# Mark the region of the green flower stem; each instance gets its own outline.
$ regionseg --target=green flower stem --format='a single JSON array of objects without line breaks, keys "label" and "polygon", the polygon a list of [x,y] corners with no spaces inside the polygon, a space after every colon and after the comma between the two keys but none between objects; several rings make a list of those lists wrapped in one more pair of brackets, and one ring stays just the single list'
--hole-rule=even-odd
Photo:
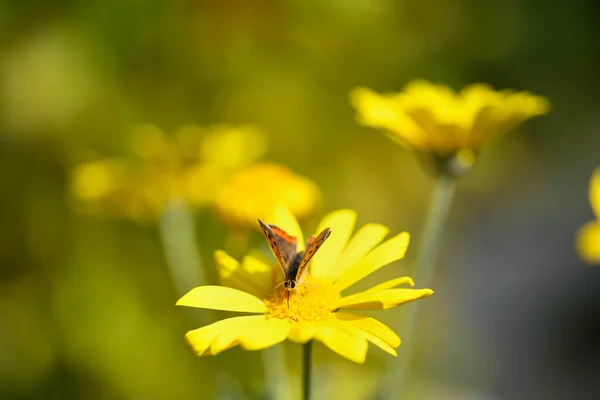
[{"label": "green flower stem", "polygon": [[291,397],[292,395],[287,372],[283,344],[277,344],[279,345],[272,346],[263,350],[263,358],[265,378],[265,383],[267,387],[268,398],[273,399],[286,399]]},{"label": "green flower stem", "polygon": [[[442,176],[437,179],[432,195],[426,222],[423,229],[419,250],[413,273],[413,277],[417,286],[425,288],[430,285],[434,272],[436,259],[441,245],[443,234],[445,230],[455,191],[456,183],[455,179],[446,176]],[[388,369],[383,386],[387,392],[385,397],[391,399],[401,399],[405,393],[405,384],[414,347],[415,338],[413,337],[420,310],[423,302],[418,301],[405,307],[400,329],[400,335],[402,342],[398,352],[398,360]]]},{"label": "green flower stem", "polygon": [[193,217],[184,201],[178,199],[174,199],[167,204],[159,222],[159,231],[165,255],[166,260],[177,295],[182,296],[191,289],[195,287],[206,283],[201,264],[201,253],[196,242],[196,237]]},{"label": "green flower stem", "polygon": [[430,284],[434,272],[436,259],[440,248],[443,235],[445,230],[455,191],[456,181],[452,178],[441,176],[436,182],[431,201],[425,226],[422,233],[418,256],[415,266],[413,275],[416,284],[422,287],[426,287]]},{"label": "green flower stem", "polygon": [[302,345],[303,371],[303,400],[311,400],[312,380],[312,339],[306,343]]}]

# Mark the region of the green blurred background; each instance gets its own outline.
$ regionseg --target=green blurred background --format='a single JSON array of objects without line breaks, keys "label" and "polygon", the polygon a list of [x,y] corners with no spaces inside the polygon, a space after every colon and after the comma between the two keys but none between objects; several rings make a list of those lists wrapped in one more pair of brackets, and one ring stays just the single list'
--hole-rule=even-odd
[{"label": "green blurred background", "polygon": [[[582,264],[573,251],[574,232],[593,216],[586,197],[591,172],[600,162],[599,7],[590,0],[574,2],[441,0],[209,1],[21,0],[0,3],[0,398],[107,399],[266,398],[262,363],[272,355],[234,349],[216,357],[195,358],[183,342],[184,332],[220,317],[207,311],[179,309],[156,226],[76,214],[71,205],[68,189],[69,171],[89,154],[115,155],[125,151],[133,125],[150,122],[171,133],[184,124],[251,124],[264,130],[269,138],[268,159],[281,162],[318,183],[323,193],[323,207],[306,227],[315,228],[319,215],[342,206],[357,209],[360,223],[381,222],[396,232],[407,229],[416,238],[406,258],[373,279],[409,274],[432,183],[413,156],[376,131],[356,125],[348,99],[350,89],[365,85],[379,91],[399,90],[409,79],[423,78],[459,88],[471,82],[486,82],[499,89],[512,88],[547,96],[553,102],[552,114],[531,121],[483,153],[474,170],[461,181],[433,287],[437,293],[426,301],[409,383],[411,399],[600,399],[600,270]],[[319,345],[316,349],[317,399],[339,395],[349,399],[368,399],[389,356],[371,350],[365,365],[354,365]],[[225,242],[228,230],[212,212],[199,212],[195,222],[209,282],[217,280],[211,253]],[[284,350],[292,390],[299,385],[299,346],[287,343],[270,352]],[[394,327],[404,310],[400,308],[377,316]],[[251,243],[264,244],[257,231]]]}]

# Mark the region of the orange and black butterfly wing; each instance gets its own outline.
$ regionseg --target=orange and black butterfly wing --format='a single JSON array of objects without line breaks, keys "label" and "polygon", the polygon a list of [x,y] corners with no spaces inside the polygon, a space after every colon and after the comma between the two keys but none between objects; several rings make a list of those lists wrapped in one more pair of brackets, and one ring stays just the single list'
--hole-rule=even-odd
[{"label": "orange and black butterfly wing", "polygon": [[274,225],[270,224],[268,226],[274,234],[275,236],[276,243],[285,262],[286,268],[289,268],[290,263],[296,258],[297,252],[297,238],[289,234],[282,229]]},{"label": "orange and black butterfly wing", "polygon": [[270,246],[282,269],[283,273],[287,276],[287,269],[291,259],[295,257],[296,253],[296,238],[286,233],[276,226],[264,224],[259,218],[258,221],[265,236]]},{"label": "orange and black butterfly wing", "polygon": [[331,234],[331,230],[329,228],[325,228],[316,238],[314,236],[309,239],[307,244],[308,246],[298,267],[295,279],[297,282],[300,281],[307,270],[309,262],[317,251],[325,241]]}]

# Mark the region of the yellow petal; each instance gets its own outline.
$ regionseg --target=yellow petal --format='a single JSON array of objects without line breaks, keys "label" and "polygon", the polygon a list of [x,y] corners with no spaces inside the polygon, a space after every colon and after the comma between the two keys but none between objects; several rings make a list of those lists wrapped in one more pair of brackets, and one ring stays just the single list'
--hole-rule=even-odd
[{"label": "yellow petal", "polygon": [[361,335],[356,334],[352,329],[348,330],[343,328],[343,322],[332,320],[325,323],[319,324],[315,334],[315,338],[323,343],[332,350],[342,356],[360,364],[364,363],[368,347],[367,340]]},{"label": "yellow petal", "polygon": [[373,292],[380,291],[397,287],[397,286],[406,284],[410,286],[415,286],[414,281],[409,277],[400,277],[382,283],[371,288],[364,292]]},{"label": "yellow petal", "polygon": [[328,277],[333,280],[338,278],[350,266],[356,263],[377,245],[380,243],[387,234],[389,230],[387,227],[377,224],[367,224],[359,229],[349,242],[347,246],[339,257],[334,269],[332,269]]},{"label": "yellow petal", "polygon": [[334,315],[338,320],[343,321],[354,326],[360,330],[362,335],[369,341],[395,357],[397,354],[395,350],[401,343],[400,339],[395,332],[384,324],[370,317],[348,313],[339,312]]},{"label": "yellow petal", "polygon": [[331,234],[313,258],[311,273],[314,277],[321,279],[326,279],[329,275],[337,260],[348,241],[350,237],[356,221],[356,212],[348,209],[343,209],[328,214],[322,221],[317,230],[317,234],[326,228],[331,228]]},{"label": "yellow petal", "polygon": [[412,301],[432,295],[433,291],[429,289],[388,289],[383,291],[373,292],[368,291],[345,297],[340,300],[339,307],[347,309],[360,309],[379,310],[392,308]]},{"label": "yellow petal", "polygon": [[334,285],[341,291],[347,288],[366,276],[374,272],[380,268],[392,262],[403,258],[406,252],[410,240],[410,236],[407,232],[403,232],[380,245],[368,254],[358,263],[348,268]]},{"label": "yellow petal", "polygon": [[147,159],[155,159],[160,158],[165,159],[168,157],[170,148],[163,132],[160,128],[150,124],[141,124],[136,127],[133,137],[132,147],[134,152],[141,157]]},{"label": "yellow petal", "polygon": [[185,136],[190,136],[194,138],[202,137],[202,142],[198,151],[202,160],[209,164],[213,164],[223,169],[231,171],[249,164],[254,161],[262,157],[268,146],[266,137],[264,133],[251,126],[235,126],[217,125],[203,133],[200,128],[196,126],[185,126],[177,133],[180,141],[190,140]]},{"label": "yellow petal", "polygon": [[296,237],[298,241],[298,246],[297,244],[298,251],[303,251],[305,245],[302,231],[296,218],[290,210],[290,209],[282,205],[276,207],[273,213],[272,222],[267,222],[273,224],[277,226],[285,231],[289,234]]},{"label": "yellow petal", "polygon": [[[238,339],[240,335],[253,327],[253,326],[261,324],[261,322],[266,320],[264,316],[248,316],[246,317],[240,317],[233,323],[220,329],[210,345],[209,355],[215,355],[223,351],[233,347],[239,344],[239,340]],[[229,320],[235,319],[233,318]]]},{"label": "yellow petal", "polygon": [[350,94],[350,102],[357,110],[359,123],[369,126],[378,127],[389,124],[397,119],[397,112],[391,108],[388,101],[382,96],[367,88],[360,87],[352,90]]},{"label": "yellow petal", "polygon": [[286,338],[290,328],[289,322],[278,319],[268,319],[264,316],[245,316],[226,319],[204,327],[194,330],[188,332],[185,337],[186,341],[190,346],[196,355],[200,356],[205,355],[214,355],[239,344],[244,348],[248,350],[256,350],[268,347],[282,341]]},{"label": "yellow petal", "polygon": [[290,331],[288,335],[289,340],[298,343],[305,343],[312,339],[315,335],[316,329],[314,324],[303,321],[298,322],[293,324]]},{"label": "yellow petal", "polygon": [[[248,316],[236,317],[218,321],[212,324],[187,332],[185,336],[185,340],[192,349],[196,355],[214,355],[228,347],[226,345],[227,339],[221,335],[226,332],[236,332],[244,329],[246,325],[251,324],[266,317],[262,316]],[[214,344],[219,337],[218,344]],[[231,336],[226,334],[225,336]]]},{"label": "yellow petal", "polygon": [[285,320],[275,318],[259,320],[256,324],[249,325],[246,329],[239,333],[238,339],[242,347],[247,350],[257,350],[269,347],[285,340],[291,328],[291,324]]},{"label": "yellow petal", "polygon": [[600,168],[597,168],[594,172],[592,178],[590,182],[589,193],[590,202],[596,216],[600,221]]},{"label": "yellow petal", "polygon": [[344,297],[343,300],[345,303],[349,304],[353,302],[357,299],[363,298],[367,293],[369,294],[385,290],[394,288],[400,285],[407,284],[414,287],[414,281],[409,277],[400,277],[385,282],[368,289],[362,292]]},{"label": "yellow petal", "polygon": [[370,342],[389,354],[397,357],[397,353],[395,349],[380,338],[371,334],[371,333],[365,331],[361,331],[361,334]]},{"label": "yellow petal", "polygon": [[594,221],[586,224],[580,229],[577,235],[577,249],[580,256],[585,262],[592,264],[600,264],[600,222]]},{"label": "yellow petal", "polygon": [[381,95],[367,88],[356,88],[350,94],[350,101],[357,111],[357,121],[359,124],[376,128],[384,129],[386,134],[393,140],[410,149],[420,148],[424,138],[425,134],[404,111],[396,94],[389,94]]},{"label": "yellow petal", "polygon": [[107,159],[105,160],[90,162],[79,165],[73,170],[71,178],[71,189],[78,198],[85,200],[99,200],[119,187],[119,182],[125,175],[124,166],[119,164],[118,160]]},{"label": "yellow petal", "polygon": [[202,286],[194,288],[177,301],[176,305],[209,309],[240,312],[259,313],[266,313],[267,309],[263,302],[258,298],[248,293],[239,290],[221,286]]},{"label": "yellow petal", "polygon": [[[246,272],[247,274],[248,283],[256,293],[256,297],[263,298],[269,294],[273,287],[274,267],[262,258],[255,255],[249,254],[242,259],[242,270]],[[261,256],[265,255],[261,252]],[[276,271],[280,271],[278,267]],[[254,294],[254,292],[250,292],[249,293]]]},{"label": "yellow petal", "polygon": [[305,177],[296,174],[288,168],[278,164],[264,162],[247,167],[235,173],[221,189],[215,199],[214,205],[219,213],[231,224],[242,226],[250,225],[255,228],[258,226],[256,218],[260,218],[266,223],[273,223],[271,220],[273,212],[278,205],[285,204],[298,218],[304,218],[311,214],[318,204],[320,197],[320,191],[316,184]]},{"label": "yellow petal", "polygon": [[230,348],[234,347],[239,344],[237,337],[240,331],[247,329],[248,322],[242,326],[237,326],[234,328],[221,331],[218,335],[215,336],[208,350],[206,355],[215,355],[221,352]]},{"label": "yellow petal", "polygon": [[251,294],[262,299],[271,288],[272,282],[272,268],[273,267],[250,255],[245,257],[241,264],[227,254],[220,250],[215,252],[215,258],[221,283],[225,286],[243,291]]}]

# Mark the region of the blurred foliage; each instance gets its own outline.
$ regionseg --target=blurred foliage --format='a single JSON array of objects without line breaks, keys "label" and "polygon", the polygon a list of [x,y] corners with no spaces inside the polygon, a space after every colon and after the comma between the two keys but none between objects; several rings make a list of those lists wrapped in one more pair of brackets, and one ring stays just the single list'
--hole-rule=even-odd
[{"label": "blurred foliage", "polygon": [[[582,328],[593,314],[590,306],[600,304],[597,273],[583,267],[573,251],[573,233],[593,216],[586,197],[589,177],[599,162],[600,97],[596,77],[600,62],[596,3],[589,0],[576,2],[431,0],[273,1],[67,1],[0,1],[0,394],[3,398],[96,398],[101,399],[264,398],[263,353],[232,350],[210,359],[193,357],[182,340],[185,332],[196,325],[192,318],[219,318],[202,311],[189,315],[174,306],[176,297],[157,230],[128,221],[81,215],[74,210],[68,194],[70,170],[93,157],[126,154],[135,125],[148,122],[172,133],[183,125],[251,124],[267,134],[269,147],[265,157],[315,181],[322,192],[322,212],[344,207],[359,210],[359,223],[382,222],[393,231],[409,230],[417,239],[432,183],[414,158],[379,133],[357,125],[348,98],[351,89],[363,85],[380,92],[397,91],[409,81],[420,77],[458,89],[471,82],[485,82],[499,89],[527,90],[551,98],[553,113],[533,121],[481,155],[476,167],[461,181],[435,284],[419,336],[413,398],[472,398],[494,395],[510,398],[559,398],[564,387],[570,396],[595,394],[594,375],[569,371],[597,371],[599,335]],[[351,365],[316,346],[316,383],[322,398],[343,392],[345,398],[363,398],[375,384],[386,358],[373,351],[364,366]],[[196,228],[208,282],[217,282],[212,252],[231,240],[229,231],[210,209],[196,214]],[[366,286],[400,274],[409,275],[414,252],[410,247],[407,259],[365,282]],[[284,345],[292,386],[299,382],[299,346]],[[393,328],[401,309],[380,318]],[[257,230],[249,239],[251,246],[265,246]],[[319,215],[307,221],[305,230],[314,230]],[[581,318],[579,325],[566,323],[567,318]],[[588,376],[590,385],[575,383]]]}]

